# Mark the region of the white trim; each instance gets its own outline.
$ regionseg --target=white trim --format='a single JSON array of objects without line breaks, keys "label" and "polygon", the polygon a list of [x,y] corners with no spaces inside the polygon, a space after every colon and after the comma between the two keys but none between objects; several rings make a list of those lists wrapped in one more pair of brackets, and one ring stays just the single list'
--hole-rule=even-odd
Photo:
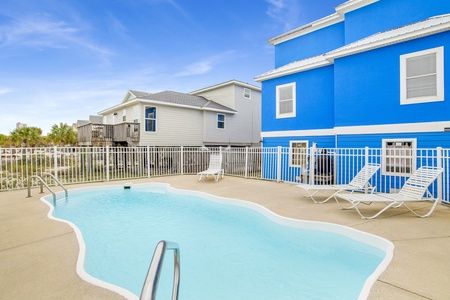
[{"label": "white trim", "polygon": [[304,25],[288,32],[272,38],[268,41],[270,44],[275,45],[298,37],[338,23],[344,21],[345,17],[345,13],[352,11],[371,4],[380,1],[378,0],[351,0],[353,1],[348,1],[334,8],[336,12],[330,15],[310,23]]},{"label": "white trim", "polygon": [[[388,139],[382,139],[382,161],[381,174],[384,175],[390,175],[399,176],[412,175],[412,173],[416,170],[417,152],[417,139],[415,138],[402,138],[400,139],[390,138]],[[387,151],[386,142],[410,142],[412,146],[411,151],[411,167],[410,172],[406,173],[398,172],[391,172],[386,170],[386,160],[387,156],[386,151]],[[389,156],[392,157],[397,157],[395,156]],[[403,158],[407,158],[405,157],[400,157]]]},{"label": "white trim", "polygon": [[242,82],[235,80],[231,80],[226,82],[225,82],[215,85],[190,92],[189,94],[194,95],[208,91],[224,87],[230,85],[235,85],[247,88],[258,91],[261,91],[261,88],[257,86],[251,85],[247,83]]},{"label": "white trim", "polygon": [[310,58],[290,63],[255,77],[255,81],[260,82],[266,80],[280,77],[328,65],[333,64],[335,59],[360,53],[411,40],[436,34],[450,30],[450,15],[443,15],[430,18],[426,20],[395,29],[375,34],[339,48],[322,55],[323,59],[328,61],[328,63],[316,61],[310,64]]},{"label": "white trim", "polygon": [[[443,46],[406,54],[400,56],[400,104],[404,105],[420,103],[433,102],[444,101],[444,47]],[[437,96],[430,96],[411,98],[407,98],[407,88],[406,83],[407,79],[406,75],[407,63],[407,59],[428,54],[436,54],[436,78]]]},{"label": "white trim", "polygon": [[444,132],[444,128],[450,127],[450,121],[444,121],[440,122],[431,122],[411,123],[397,124],[377,125],[355,126],[346,126],[336,127],[332,129],[298,130],[274,131],[269,131],[261,132],[261,137],[264,138],[287,137],[302,136],[332,136],[336,134],[362,134],[372,134],[395,133],[413,133],[424,132],[422,133],[431,132]]},{"label": "white trim", "polygon": [[[225,130],[226,128],[226,115],[222,113],[217,113],[216,116],[216,129],[219,130]],[[219,115],[223,115],[224,118],[223,121],[220,121],[221,122],[223,122],[223,126],[225,126],[223,128],[219,128],[219,120]]]},{"label": "white trim", "polygon": [[290,167],[300,167],[306,169],[307,169],[307,158],[305,157],[305,164],[298,164],[300,165],[294,164],[292,162],[293,154],[294,154],[292,150],[293,150],[292,144],[296,143],[297,144],[301,143],[306,145],[305,146],[305,147],[302,147],[302,149],[304,148],[305,150],[305,156],[307,156],[308,155],[309,141],[307,140],[291,140],[289,144],[289,154],[288,158],[289,162],[288,162]]},{"label": "white trim", "polygon": [[[289,83],[281,85],[276,86],[276,117],[277,119],[284,118],[295,118],[296,116],[296,82],[291,82],[293,83]],[[279,90],[283,88],[288,88],[286,87],[290,87],[292,91],[292,112],[288,113],[280,113],[279,109],[280,105],[279,106],[280,102],[279,96],[280,98]]]}]

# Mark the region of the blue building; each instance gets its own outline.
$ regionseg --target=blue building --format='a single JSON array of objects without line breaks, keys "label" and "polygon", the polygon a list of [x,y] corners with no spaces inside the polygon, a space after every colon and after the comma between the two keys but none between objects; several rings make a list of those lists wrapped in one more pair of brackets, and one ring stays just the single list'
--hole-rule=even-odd
[{"label": "blue building", "polygon": [[254,78],[262,84],[262,138],[264,147],[282,146],[293,148],[310,148],[314,142],[321,148],[383,148],[408,149],[441,147],[450,148],[450,100],[444,96],[450,92],[450,77],[443,74],[450,74],[450,0],[350,0],[338,6],[335,13],[269,40],[275,48],[275,69]]}]

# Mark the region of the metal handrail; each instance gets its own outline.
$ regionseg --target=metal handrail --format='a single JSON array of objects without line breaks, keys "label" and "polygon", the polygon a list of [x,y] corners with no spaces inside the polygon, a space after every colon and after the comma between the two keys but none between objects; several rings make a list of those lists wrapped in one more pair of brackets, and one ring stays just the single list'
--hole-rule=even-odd
[{"label": "metal handrail", "polygon": [[180,253],[179,246],[177,243],[161,240],[157,245],[154,252],[153,256],[146,279],[144,283],[140,298],[140,300],[156,299],[156,295],[159,279],[160,274],[166,250],[174,250],[174,278],[172,296],[172,300],[177,300],[178,298],[180,279]]},{"label": "metal handrail", "polygon": [[40,182],[41,183],[40,188],[40,193],[43,193],[43,186],[44,186],[52,193],[53,197],[53,201],[55,204],[56,200],[56,195],[46,183],[41,176],[44,176],[43,175],[52,177],[53,180],[62,187],[65,192],[65,196],[67,199],[68,195],[68,192],[66,188],[63,185],[53,174],[49,173],[42,173],[40,177],[39,175],[34,175],[28,178],[28,196],[26,197],[31,197],[31,179],[34,178],[38,179]]}]

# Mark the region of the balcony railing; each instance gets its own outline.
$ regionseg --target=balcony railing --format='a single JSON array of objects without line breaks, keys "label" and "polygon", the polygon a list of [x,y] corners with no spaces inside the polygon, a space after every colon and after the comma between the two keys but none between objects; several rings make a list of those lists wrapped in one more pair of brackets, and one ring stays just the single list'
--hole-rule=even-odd
[{"label": "balcony railing", "polygon": [[82,146],[102,146],[113,145],[123,143],[134,143],[139,142],[140,132],[140,123],[122,123],[114,125],[108,124],[89,124],[78,127],[78,144]]}]

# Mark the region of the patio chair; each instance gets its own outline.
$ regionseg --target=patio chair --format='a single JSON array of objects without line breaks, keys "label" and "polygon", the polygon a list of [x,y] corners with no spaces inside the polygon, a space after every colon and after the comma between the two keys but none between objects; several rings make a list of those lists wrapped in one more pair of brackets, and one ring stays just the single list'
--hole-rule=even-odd
[{"label": "patio chair", "polygon": [[[312,199],[314,203],[319,204],[324,203],[333,198],[338,201],[335,196],[340,192],[345,190],[353,192],[356,191],[362,191],[366,189],[371,193],[374,191],[374,187],[371,187],[369,181],[372,177],[378,170],[381,166],[377,164],[373,164],[369,163],[364,166],[356,175],[349,184],[328,185],[308,184],[297,184],[296,186],[300,191],[304,195]],[[317,201],[314,197],[315,194],[322,191],[333,191],[333,194],[323,201]]]},{"label": "patio chair", "polygon": [[220,154],[211,154],[208,169],[197,174],[198,175],[200,176],[198,181],[201,181],[203,177],[207,178],[209,174],[210,175],[213,175],[215,181],[217,182],[220,176],[223,178],[224,176],[224,170],[222,167],[222,155]]},{"label": "patio chair", "polygon": [[[443,171],[443,168],[423,166],[416,170],[406,182],[398,193],[357,194],[341,194],[335,195],[339,198],[351,202],[351,207],[341,207],[344,209],[351,209],[355,208],[359,215],[364,219],[371,219],[375,218],[385,211],[390,208],[397,208],[404,206],[414,214],[419,217],[427,217],[431,215],[435,208],[439,200],[433,197],[429,191],[428,188],[440,175]],[[358,207],[361,203],[369,205],[372,203],[384,203],[386,206],[372,216],[366,216],[362,214]],[[405,203],[420,202],[424,201],[430,201],[433,203],[429,211],[424,214],[418,214]]]}]

